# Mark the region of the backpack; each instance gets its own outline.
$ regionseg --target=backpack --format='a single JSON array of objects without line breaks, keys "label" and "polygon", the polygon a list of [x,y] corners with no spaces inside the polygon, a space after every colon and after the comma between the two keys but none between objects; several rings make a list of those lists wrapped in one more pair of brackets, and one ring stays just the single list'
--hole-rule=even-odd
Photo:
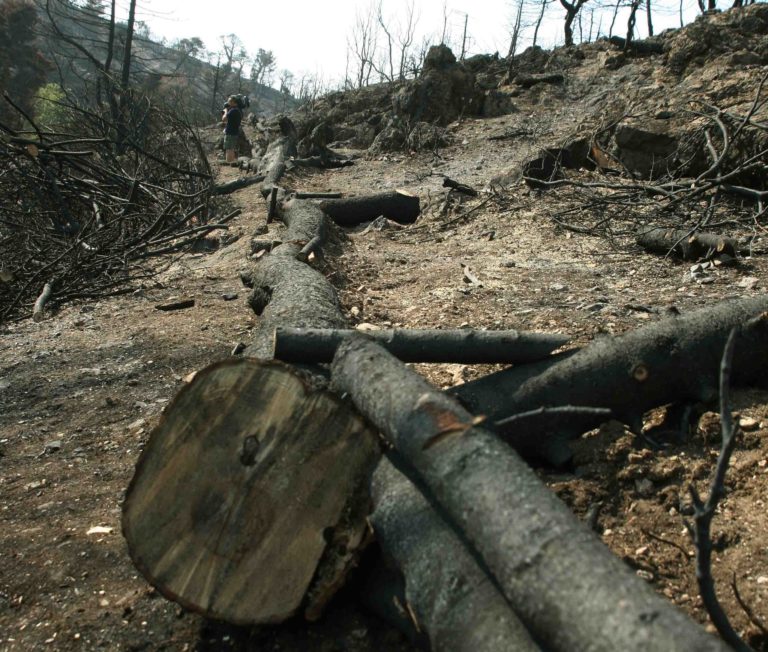
[{"label": "backpack", "polygon": [[242,110],[250,106],[250,100],[248,95],[236,94],[233,96],[237,103],[238,108]]}]

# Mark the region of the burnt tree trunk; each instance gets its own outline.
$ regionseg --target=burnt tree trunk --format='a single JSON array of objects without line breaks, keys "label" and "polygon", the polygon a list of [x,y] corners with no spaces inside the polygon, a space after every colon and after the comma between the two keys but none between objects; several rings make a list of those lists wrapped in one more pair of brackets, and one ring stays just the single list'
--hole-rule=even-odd
[{"label": "burnt tree trunk", "polygon": [[225,183],[216,185],[212,187],[211,192],[212,195],[221,195],[228,194],[257,183],[264,181],[265,177],[262,175],[256,176],[244,177]]},{"label": "burnt tree trunk", "polygon": [[[652,408],[673,402],[708,402],[717,398],[720,358],[729,333],[735,327],[741,328],[734,355],[732,381],[737,384],[747,384],[762,379],[768,361],[768,323],[764,314],[768,309],[768,295],[755,298],[731,300],[678,317],[668,318],[618,337],[601,339],[555,363],[537,363],[545,370],[518,383],[515,378],[526,368],[504,370],[454,388],[450,392],[473,413],[486,415],[491,422],[546,406],[572,405],[608,408],[614,416],[630,426],[636,434],[641,431],[643,414]],[[566,441],[598,425],[602,419],[587,418],[570,423],[559,417],[543,414],[525,421],[516,421],[512,428],[498,427],[501,436],[526,457],[541,458],[559,466],[571,456]]]},{"label": "burnt tree trunk", "polygon": [[419,628],[428,631],[432,649],[449,652],[505,652],[509,650],[532,652],[540,650],[501,594],[449,526],[438,516],[418,489],[385,458],[378,466],[372,480],[372,494],[375,508],[370,520],[381,546],[394,561],[405,577],[405,598]]},{"label": "burnt tree trunk", "polygon": [[277,123],[280,131],[279,135],[269,143],[268,147],[259,164],[259,173],[265,176],[262,186],[262,196],[266,198],[270,194],[272,187],[277,185],[286,170],[289,159],[296,154],[297,132],[293,123],[287,116],[280,116]]},{"label": "burnt tree trunk", "polygon": [[377,437],[356,414],[326,392],[313,391],[297,373],[281,363],[230,359],[202,370],[173,400],[141,455],[123,506],[123,530],[134,565],[163,595],[204,616],[242,625],[282,622],[302,609],[306,617],[316,617],[344,573],[344,551],[357,547],[366,535],[368,477],[379,456]]},{"label": "burnt tree trunk", "polygon": [[420,204],[418,196],[411,195],[403,191],[398,190],[372,195],[329,200],[320,203],[320,207],[333,221],[342,226],[352,226],[372,220],[382,215],[387,218],[402,224],[409,224],[415,222],[420,213]]},{"label": "burnt tree trunk", "polygon": [[[368,331],[363,335],[380,344],[401,361],[408,362],[446,362],[468,364],[499,363],[518,364],[536,361],[546,357],[555,349],[567,343],[569,338],[564,336],[513,331],[480,331],[468,329],[449,330],[429,329],[418,330],[406,329]],[[360,332],[353,330],[303,329],[278,327],[275,332],[274,357],[287,362],[320,363],[331,362],[338,346],[345,338]]]},{"label": "burnt tree trunk", "polygon": [[710,233],[701,233],[691,234],[687,231],[664,229],[658,228],[638,235],[637,243],[647,251],[664,255],[673,255],[684,260],[690,260],[694,261],[703,258],[710,258],[717,255],[725,254],[735,258],[740,248],[735,239]]},{"label": "burnt tree trunk", "polygon": [[339,349],[331,369],[335,388],[349,394],[355,404],[381,431],[419,477],[419,481],[480,556],[520,619],[546,648],[556,650],[628,651],[653,650],[679,651],[726,650],[724,645],[659,596],[607,549],[539,479],[520,457],[493,434],[474,426],[474,417],[371,341],[360,338],[345,342]]}]

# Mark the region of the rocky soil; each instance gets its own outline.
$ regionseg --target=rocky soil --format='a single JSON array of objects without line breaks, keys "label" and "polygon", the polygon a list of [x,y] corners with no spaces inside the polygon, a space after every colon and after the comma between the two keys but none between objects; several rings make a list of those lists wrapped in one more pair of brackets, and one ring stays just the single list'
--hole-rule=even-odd
[{"label": "rocky soil", "polygon": [[[655,223],[692,225],[709,209],[716,213],[709,223],[761,251],[765,219],[752,220],[754,205],[723,199],[712,209],[708,195],[678,213],[661,215],[651,202],[618,209],[584,205],[592,199],[576,188],[534,190],[520,180],[520,169],[544,147],[560,147],[618,121],[685,140],[705,103],[743,113],[749,108],[765,69],[764,10],[725,15],[666,38],[665,54],[611,59],[618,54],[609,43],[597,43],[551,58],[565,74],[564,84],[496,85],[506,109],[493,116],[454,115],[441,126],[444,145],[392,151],[346,140],[344,153],[358,157],[353,167],[327,171],[294,170],[284,182],[295,189],[361,194],[398,187],[420,195],[424,214],[412,227],[359,228],[345,234],[342,254],[326,260],[326,270],[353,322],[375,326],[513,328],[570,334],[574,345],[648,324],[673,310],[688,311],[726,298],[768,293],[768,260],[760,254],[740,258],[736,264],[698,267],[642,252],[634,241],[635,230]],[[0,325],[0,650],[406,650],[409,641],[357,605],[361,571],[318,624],[293,623],[254,632],[208,623],[158,596],[131,565],[120,532],[120,505],[137,458],[161,412],[192,372],[229,355],[237,342],[247,343],[258,318],[247,307],[237,273],[249,265],[249,238],[265,221],[266,208],[255,186],[232,195],[243,212],[231,225],[228,239],[210,243],[213,251],[166,258],[153,281],[124,297],[64,306],[39,324],[28,320]],[[582,517],[591,519],[604,542],[662,594],[704,624],[708,621],[697,592],[691,542],[684,527],[691,483],[704,492],[719,447],[719,422],[713,406],[704,406],[704,415],[684,441],[652,449],[614,421],[576,441],[573,471],[539,470],[543,480]],[[748,388],[734,393],[734,406],[743,427],[726,484],[729,491],[715,519],[715,575],[722,600],[736,627],[756,649],[768,649],[768,642],[738,604],[731,583],[760,620],[768,621],[768,391]],[[490,372],[491,366],[421,365],[417,368],[439,387],[448,387]],[[696,44],[733,22],[739,38],[705,52]],[[476,198],[449,193],[441,186],[444,174],[483,191]],[[567,177],[585,182],[606,178],[599,170],[567,170]],[[192,308],[164,313],[155,307],[185,298],[196,300]],[[223,167],[220,180],[238,177],[240,171]],[[659,410],[647,416],[648,427],[662,420]],[[507,67],[491,62],[487,64],[501,76]],[[612,134],[604,148],[621,148]]]}]

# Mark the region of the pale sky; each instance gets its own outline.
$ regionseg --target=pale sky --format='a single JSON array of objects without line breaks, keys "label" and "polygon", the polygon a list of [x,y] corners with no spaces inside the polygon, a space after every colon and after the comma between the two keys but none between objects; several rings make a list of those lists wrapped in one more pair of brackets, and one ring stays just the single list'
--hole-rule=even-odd
[{"label": "pale sky", "polygon": [[[298,76],[304,73],[320,76],[329,83],[343,79],[347,52],[347,40],[353,29],[356,13],[366,11],[372,0],[291,0],[283,2],[266,2],[258,0],[239,0],[232,2],[208,0],[139,0],[139,18],[148,24],[153,34],[172,41],[178,38],[199,36],[211,51],[219,48],[219,36],[231,33],[237,34],[252,55],[260,48],[273,51],[276,57],[278,70],[286,68]],[[506,56],[515,0],[415,0],[419,38],[431,34],[438,43],[442,32],[444,5],[449,15],[447,41],[460,47],[465,15],[468,15],[469,54],[498,52]],[[543,28],[539,41],[545,47],[562,42],[562,10],[556,1],[550,11],[551,18]],[[654,21],[657,32],[666,27],[679,27],[678,0],[663,0],[670,9],[654,9]],[[408,0],[383,0],[385,15],[402,17]],[[695,16],[695,0],[684,0],[686,21]],[[624,34],[624,22],[620,17],[613,33]],[[645,34],[645,15],[638,16],[638,29]],[[603,14],[603,33],[611,17],[610,9]],[[588,17],[584,15],[583,30],[587,30]],[[662,0],[654,0],[655,7],[662,7]],[[539,0],[531,0],[533,13]],[[594,31],[598,21],[595,17]]]}]

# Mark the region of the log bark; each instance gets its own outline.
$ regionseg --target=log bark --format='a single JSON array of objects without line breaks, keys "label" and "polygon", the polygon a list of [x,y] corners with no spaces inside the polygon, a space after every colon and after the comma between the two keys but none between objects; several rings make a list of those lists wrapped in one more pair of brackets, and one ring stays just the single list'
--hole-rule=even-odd
[{"label": "log bark", "polygon": [[344,195],[340,192],[296,192],[294,196],[298,199],[341,199]]},{"label": "log bark", "polygon": [[564,82],[564,77],[562,73],[541,73],[537,74],[529,74],[531,75],[521,74],[517,75],[514,80],[514,84],[527,89],[539,83],[554,84],[560,84]]},{"label": "log bark", "polygon": [[343,343],[332,365],[332,380],[338,390],[348,393],[359,410],[374,423],[419,476],[421,482],[482,559],[512,607],[541,644],[553,650],[630,651],[638,650],[695,651],[728,649],[721,641],[707,635],[700,627],[658,595],[613,555],[538,478],[511,448],[489,432],[473,426],[475,419],[450,398],[438,391],[374,343],[361,338]]},{"label": "log bark", "polygon": [[[262,316],[260,327],[251,345],[246,351],[247,355],[266,357],[271,355],[274,328],[295,325],[303,326],[343,328],[346,324],[333,288],[324,276],[296,259],[297,245],[289,242],[279,246],[256,266],[248,276],[248,284],[254,286],[255,294],[259,299]],[[345,554],[338,553],[329,560],[324,559],[319,565],[317,587],[310,592],[310,599],[321,607],[343,581],[348,568],[357,558],[355,547],[347,544]],[[490,597],[475,597],[475,592],[488,593],[487,582],[474,585],[462,593],[462,602],[453,606],[456,613],[463,612],[468,621],[481,622],[488,616],[475,608],[490,609]],[[447,588],[441,586],[445,576],[422,576],[418,580],[420,595],[446,595]],[[289,226],[289,234],[293,234],[299,220],[292,212],[293,201],[300,207],[308,203],[300,200],[291,200],[280,204],[280,213]],[[430,632],[434,621],[438,631],[434,634],[440,641],[451,625],[447,622],[440,622],[436,603],[423,625]],[[445,540],[435,531],[420,532],[420,546],[429,550],[441,550]],[[512,628],[511,620],[507,614],[504,623],[486,624],[477,632],[490,632],[494,626]],[[398,518],[398,512],[403,506],[392,503],[387,512],[388,522]],[[380,476],[378,487],[386,492],[386,479]],[[379,523],[379,533],[384,537],[389,526]],[[447,573],[454,567],[451,563],[446,563]],[[310,615],[316,615],[319,610],[313,609]],[[287,234],[286,239],[294,237]]]},{"label": "log bark", "polygon": [[374,195],[351,197],[335,200],[328,200],[320,203],[320,207],[333,221],[342,226],[353,226],[382,216],[402,224],[409,224],[415,222],[420,213],[420,206],[419,197],[398,190]]},{"label": "log bark", "polygon": [[[368,332],[363,335],[380,344],[397,358],[405,362],[437,362],[471,364],[496,363],[520,364],[539,360],[548,356],[555,349],[567,343],[569,338],[565,336],[514,331],[480,331],[468,329],[449,330],[427,329],[420,330],[394,329]],[[301,329],[280,327],[275,330],[274,358],[289,362],[316,363],[330,363],[338,346],[345,338],[360,332],[353,330]]]},{"label": "log bark", "polygon": [[668,229],[653,229],[637,236],[637,243],[648,252],[666,255],[672,255],[681,259],[694,261],[703,258],[710,258],[714,256],[724,254],[735,258],[740,249],[735,239],[711,233],[698,233],[691,235],[689,231]]},{"label": "log bark", "polygon": [[477,190],[465,184],[460,183],[448,177],[444,177],[442,186],[445,187],[456,190],[458,192],[472,196],[477,196],[478,194]]},{"label": "log bark", "polygon": [[[608,408],[616,418],[629,425],[637,434],[641,431],[643,414],[653,408],[669,403],[710,402],[718,396],[718,373],[721,354],[729,333],[735,327],[743,328],[735,345],[733,383],[743,385],[762,380],[768,360],[768,295],[754,298],[731,300],[681,316],[665,319],[619,337],[601,339],[558,362],[547,361],[543,371],[518,383],[515,376],[521,372],[511,368],[452,389],[452,393],[473,413],[486,415],[491,422],[541,407],[571,405]],[[558,466],[570,457],[567,441],[598,425],[601,420],[574,420],[572,424],[559,418],[550,421],[546,414],[539,419],[532,419],[529,424],[519,423],[512,429],[499,428],[500,435],[526,457],[543,459]]]},{"label": "log bark", "polygon": [[305,167],[327,169],[335,169],[352,166],[354,162],[348,159],[342,159],[333,157],[315,156],[303,158],[295,158],[290,161],[291,164],[299,167]]},{"label": "log bark", "polygon": [[298,259],[300,249],[297,245],[284,243],[260,260],[251,273],[253,288],[248,302],[260,318],[256,337],[246,350],[244,355],[267,359],[272,358],[274,330],[278,327],[299,327],[342,328],[346,325],[335,291],[323,274]]},{"label": "log bark", "polygon": [[300,609],[309,591],[311,597],[305,611],[312,612],[328,595],[312,593],[324,578],[317,566],[339,553],[336,531],[344,532],[344,547],[355,548],[365,535],[368,504],[365,486],[379,455],[377,437],[358,416],[326,392],[311,391],[293,370],[279,363],[237,360],[218,363],[198,373],[193,382],[174,399],[141,455],[123,507],[123,530],[133,562],[150,583],[167,597],[207,617],[243,625],[282,622]]},{"label": "log bark", "polygon": [[259,176],[242,177],[226,183],[213,186],[210,193],[217,196],[231,193],[249,186],[264,181],[265,176]]},{"label": "log bark", "polygon": [[270,193],[273,187],[277,185],[287,168],[287,161],[296,154],[297,134],[296,129],[292,121],[287,116],[278,116],[277,125],[279,129],[279,135],[269,143],[266,151],[261,160],[258,171],[265,176],[262,186],[262,195],[265,199]]},{"label": "log bark", "polygon": [[432,649],[448,652],[505,652],[512,650],[531,652],[540,650],[502,595],[485,574],[457,536],[435,512],[418,489],[387,460],[382,460],[373,476],[372,493],[375,509],[370,519],[380,544],[388,556],[392,557],[405,576],[405,598],[419,628],[428,631]]}]

